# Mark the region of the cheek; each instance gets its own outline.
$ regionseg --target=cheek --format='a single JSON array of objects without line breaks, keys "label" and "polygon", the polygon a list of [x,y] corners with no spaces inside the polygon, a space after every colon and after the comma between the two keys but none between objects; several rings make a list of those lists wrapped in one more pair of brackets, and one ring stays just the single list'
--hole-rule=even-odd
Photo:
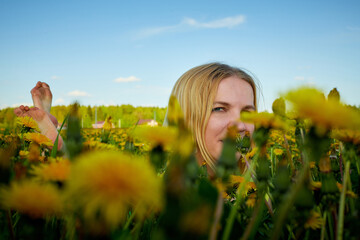
[{"label": "cheek", "polygon": [[212,115],[209,120],[205,131],[205,137],[206,141],[212,141],[216,140],[213,138],[218,137],[222,137],[222,134],[226,133],[227,125],[226,121],[218,116]]},{"label": "cheek", "polygon": [[253,132],[254,132],[255,128],[254,124],[248,124],[247,122],[246,126],[246,130],[250,132],[251,136]]}]

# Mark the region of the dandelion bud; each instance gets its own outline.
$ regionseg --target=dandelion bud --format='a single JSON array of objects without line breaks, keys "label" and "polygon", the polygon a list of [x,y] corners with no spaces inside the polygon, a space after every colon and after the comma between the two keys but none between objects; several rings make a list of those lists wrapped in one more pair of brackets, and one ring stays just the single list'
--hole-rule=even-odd
[{"label": "dandelion bud", "polygon": [[285,116],[286,106],[285,107],[285,102],[283,98],[279,98],[275,100],[272,105],[272,110],[274,113],[275,114],[281,116]]},{"label": "dandelion bud", "polygon": [[340,100],[340,95],[338,91],[337,92],[337,88],[333,88],[329,93],[328,96],[328,100],[335,101],[335,102],[339,102]]}]

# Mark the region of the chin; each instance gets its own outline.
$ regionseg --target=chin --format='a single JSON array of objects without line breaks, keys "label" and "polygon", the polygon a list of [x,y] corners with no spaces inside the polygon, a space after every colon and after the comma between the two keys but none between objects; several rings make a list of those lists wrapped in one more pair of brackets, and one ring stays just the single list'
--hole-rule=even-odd
[{"label": "chin", "polygon": [[240,152],[236,152],[236,156],[235,154],[237,160],[239,160],[241,156],[241,153]]}]

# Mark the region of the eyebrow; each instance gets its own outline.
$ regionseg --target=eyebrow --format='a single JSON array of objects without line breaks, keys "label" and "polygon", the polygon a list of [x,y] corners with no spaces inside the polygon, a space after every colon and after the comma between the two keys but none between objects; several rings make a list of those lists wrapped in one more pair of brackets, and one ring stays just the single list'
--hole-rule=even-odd
[{"label": "eyebrow", "polygon": [[217,101],[212,104],[214,105],[218,104],[222,105],[229,106],[230,104],[226,102]]},{"label": "eyebrow", "polygon": [[[247,105],[243,107],[242,110],[256,110],[255,106],[253,105]],[[226,102],[218,101],[217,101],[212,104],[214,105],[218,104],[221,105],[226,106],[230,106],[230,104]]]}]

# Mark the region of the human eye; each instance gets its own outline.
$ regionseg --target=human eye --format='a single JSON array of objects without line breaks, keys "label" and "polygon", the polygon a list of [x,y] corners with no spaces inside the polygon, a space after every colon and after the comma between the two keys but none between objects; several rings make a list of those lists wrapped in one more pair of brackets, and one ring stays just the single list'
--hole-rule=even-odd
[{"label": "human eye", "polygon": [[212,112],[221,112],[225,111],[225,108],[223,107],[214,107],[212,110]]},{"label": "human eye", "polygon": [[256,111],[255,108],[256,107],[250,106],[252,107],[247,107],[242,110],[241,112],[252,112]]}]

